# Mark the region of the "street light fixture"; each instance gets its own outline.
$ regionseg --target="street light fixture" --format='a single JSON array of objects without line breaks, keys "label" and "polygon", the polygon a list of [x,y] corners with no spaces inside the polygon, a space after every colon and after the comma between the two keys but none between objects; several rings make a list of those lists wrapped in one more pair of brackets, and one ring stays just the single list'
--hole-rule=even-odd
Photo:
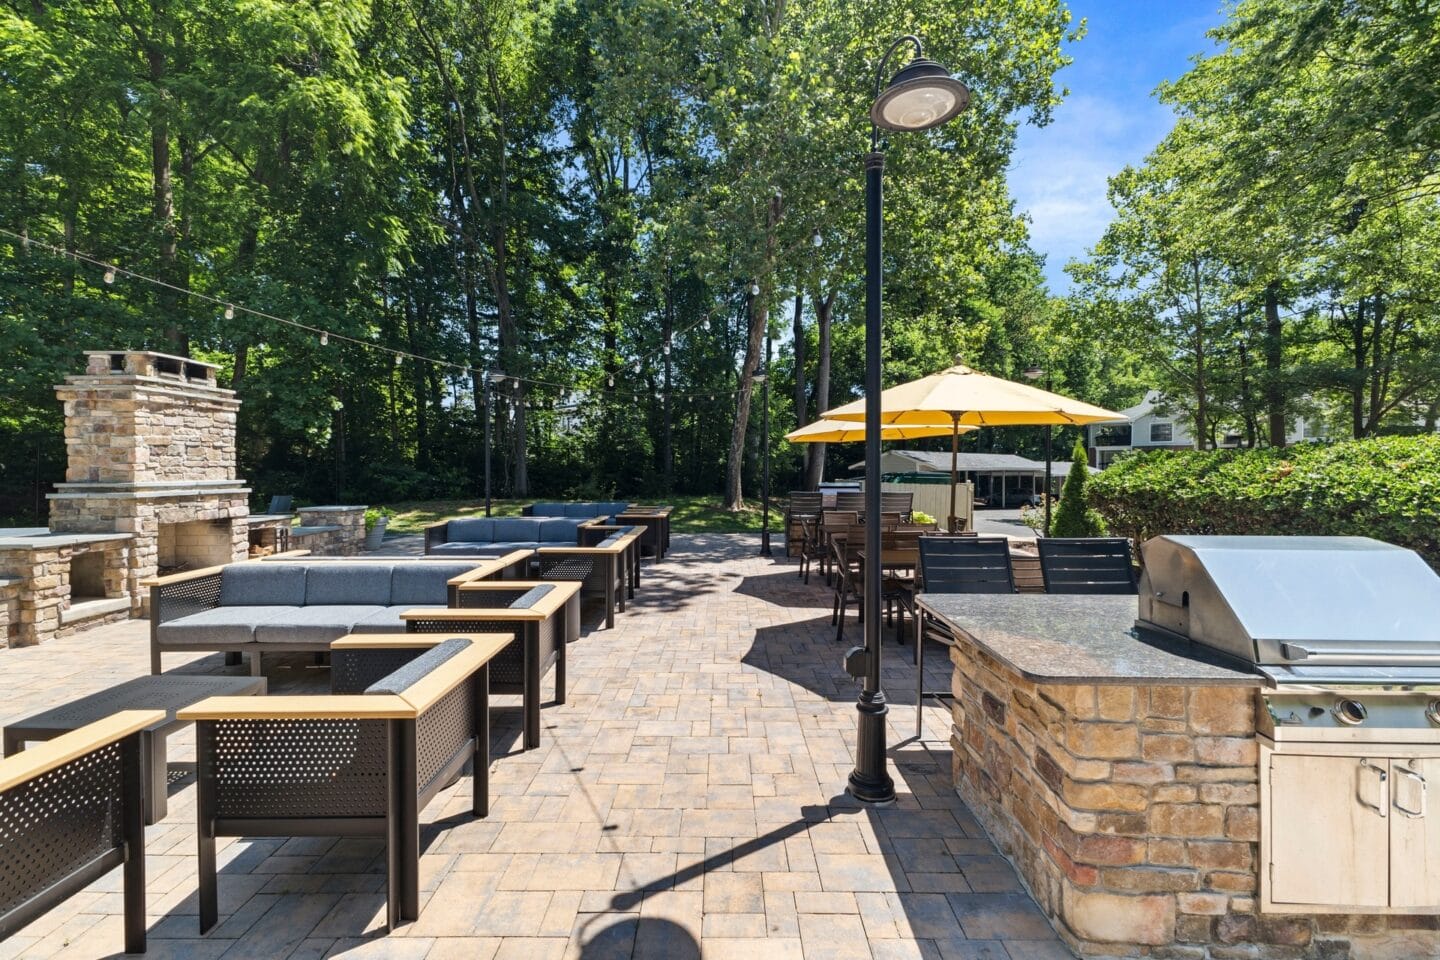
[{"label": "street light fixture", "polygon": [[[1045,430],[1044,452],[1045,460],[1045,479],[1043,499],[1044,513],[1043,535],[1049,538],[1051,529],[1052,447],[1053,425],[1046,423]],[[1044,377],[1044,388],[1048,393],[1052,388],[1051,378],[1047,370],[1033,366],[1024,370],[1024,376],[1032,382]]]},{"label": "street light fixture", "polygon": [[[920,39],[908,34],[894,42],[881,59],[875,77],[870,150],[863,162],[866,178],[866,283],[865,474],[866,542],[875,559],[864,565],[863,613],[864,625],[864,678],[857,704],[858,726],[855,768],[849,776],[849,792],[860,801],[876,803],[894,802],[895,790],[886,762],[886,723],[888,707],[880,682],[881,651],[880,622],[881,568],[877,558],[880,544],[880,458],[882,367],[882,243],[884,154],[880,151],[879,128],[901,132],[926,130],[950,120],[969,105],[969,89],[939,64],[924,57]],[[913,60],[893,76],[882,92],[881,83],[890,60],[897,50],[908,45],[914,48]]]}]

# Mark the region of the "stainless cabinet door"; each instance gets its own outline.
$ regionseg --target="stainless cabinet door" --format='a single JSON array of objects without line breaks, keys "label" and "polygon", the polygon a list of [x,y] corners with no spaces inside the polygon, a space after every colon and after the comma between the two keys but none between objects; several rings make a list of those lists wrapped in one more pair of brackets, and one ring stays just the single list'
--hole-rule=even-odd
[{"label": "stainless cabinet door", "polygon": [[1383,908],[1389,904],[1390,796],[1389,760],[1299,755],[1274,755],[1270,773],[1270,899],[1276,904],[1304,904]]},{"label": "stainless cabinet door", "polygon": [[1391,855],[1390,875],[1391,905],[1398,908],[1440,907],[1440,811],[1432,812],[1429,807],[1428,789],[1431,783],[1440,783],[1440,759],[1434,758],[1392,760],[1390,771],[1391,799],[1390,819]]}]

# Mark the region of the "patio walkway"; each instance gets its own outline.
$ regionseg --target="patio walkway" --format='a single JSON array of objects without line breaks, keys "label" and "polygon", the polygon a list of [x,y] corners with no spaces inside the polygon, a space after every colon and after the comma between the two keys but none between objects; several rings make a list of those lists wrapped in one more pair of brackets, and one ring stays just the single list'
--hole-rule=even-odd
[{"label": "patio walkway", "polygon": [[[377,841],[300,838],[231,841],[220,850],[220,923],[209,938],[197,939],[194,786],[172,766],[194,758],[190,732],[171,738],[172,790],[169,817],[147,832],[151,958],[319,958],[331,956],[487,960],[491,958],[684,958],[1048,960],[1070,956],[951,788],[947,712],[927,707],[925,743],[913,742],[913,671],[909,649],[886,643],[892,760],[901,800],[890,809],[862,809],[843,793],[855,734],[854,685],[842,672],[823,578],[800,584],[793,562],[757,558],[753,537],[678,536],[664,564],[646,564],[640,595],[612,632],[592,625],[571,649],[568,705],[544,708],[542,747],[521,754],[516,698],[498,698],[491,815],[485,821],[468,818],[468,777],[435,800],[425,814],[421,919],[384,938],[383,850]],[[0,651],[7,720],[147,671],[147,623],[131,621],[34,648]],[[122,942],[118,870],[0,946],[0,957],[88,957],[116,955]],[[321,685],[326,672],[299,657],[270,666],[272,693]],[[170,669],[222,673],[221,657],[166,657]],[[948,662],[938,649],[927,661],[927,688],[948,688]]]}]

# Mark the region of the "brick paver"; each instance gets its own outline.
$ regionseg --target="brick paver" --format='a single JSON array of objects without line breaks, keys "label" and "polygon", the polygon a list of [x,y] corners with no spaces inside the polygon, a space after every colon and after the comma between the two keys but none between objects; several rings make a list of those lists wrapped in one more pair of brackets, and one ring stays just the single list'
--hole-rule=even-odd
[{"label": "brick paver", "polygon": [[[425,813],[421,917],[388,937],[383,934],[383,847],[371,840],[308,838],[221,841],[220,922],[207,938],[197,936],[194,784],[180,776],[194,752],[189,732],[171,738],[174,789],[168,818],[147,831],[151,957],[295,958],[642,958],[735,960],[940,958],[1046,960],[1070,956],[950,786],[949,716],[942,706],[926,707],[926,740],[915,743],[911,650],[886,641],[886,687],[894,705],[888,737],[900,801],[889,809],[865,809],[844,795],[855,731],[855,685],[842,671],[823,577],[802,585],[791,562],[758,558],[752,537],[676,536],[673,551],[658,567],[647,562],[638,599],[611,631],[595,624],[570,649],[569,702],[543,709],[541,748],[521,753],[517,698],[497,698],[491,813],[485,821],[468,818],[468,777],[438,797]],[[33,648],[0,651],[5,717],[13,718],[147,671],[147,623],[130,621]],[[0,958],[110,956],[121,944],[119,876],[116,871],[0,945]],[[275,662],[271,692],[323,688],[326,670],[300,657]],[[220,656],[166,656],[167,669],[224,673]],[[938,647],[927,661],[927,689],[948,688],[948,661]],[[409,553],[415,545],[400,539],[386,552]],[[852,620],[846,641],[860,639]]]}]

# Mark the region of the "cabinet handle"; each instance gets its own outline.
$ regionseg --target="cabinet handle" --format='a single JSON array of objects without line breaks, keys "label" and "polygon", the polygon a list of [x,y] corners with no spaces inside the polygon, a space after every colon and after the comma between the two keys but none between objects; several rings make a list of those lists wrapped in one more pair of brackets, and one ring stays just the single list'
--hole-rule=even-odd
[{"label": "cabinet handle", "polygon": [[1357,798],[1360,803],[1375,810],[1381,818],[1386,818],[1388,806],[1386,795],[1387,791],[1388,773],[1385,768],[1370,763],[1368,759],[1360,759],[1359,768],[1362,773],[1367,770],[1373,771],[1377,776],[1376,782],[1378,799],[1374,802],[1367,801],[1363,795],[1363,790],[1358,788],[1362,785],[1357,784]]},{"label": "cabinet handle", "polygon": [[1411,818],[1424,818],[1426,811],[1427,789],[1427,783],[1424,777],[1414,770],[1397,766],[1396,771],[1399,775],[1410,779],[1417,783],[1419,788],[1419,808],[1412,810],[1401,803],[1398,788],[1392,801],[1395,808],[1405,816]]}]

